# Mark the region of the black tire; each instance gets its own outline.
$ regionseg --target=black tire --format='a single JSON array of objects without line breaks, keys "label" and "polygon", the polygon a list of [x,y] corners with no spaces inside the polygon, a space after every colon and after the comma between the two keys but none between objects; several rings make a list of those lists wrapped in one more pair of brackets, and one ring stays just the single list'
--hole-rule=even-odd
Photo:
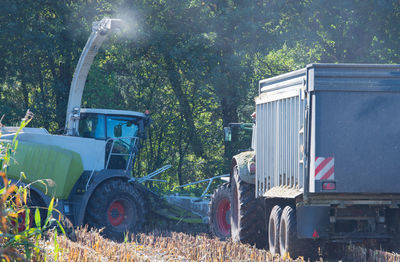
[{"label": "black tire", "polygon": [[269,251],[273,254],[279,254],[279,240],[280,224],[282,211],[280,206],[276,205],[272,208],[269,218],[268,229],[268,235]]},{"label": "black tire", "polygon": [[36,193],[32,191],[28,194],[27,201],[27,206],[29,207],[30,211],[30,227],[36,227],[35,216],[36,209],[38,209],[40,214],[41,222],[41,226],[43,226],[47,217],[47,210],[48,210],[45,203],[41,197]]},{"label": "black tire", "polygon": [[209,226],[210,232],[214,237],[218,237],[223,241],[231,236],[230,215],[230,189],[228,183],[224,183],[216,189],[211,197],[209,205],[209,213],[208,211],[209,219]]},{"label": "black tire", "polygon": [[301,245],[301,241],[297,237],[297,226],[295,210],[291,206],[286,206],[282,212],[280,221],[279,242],[280,251],[281,255],[288,255],[294,258],[300,255],[302,249]]},{"label": "black tire", "polygon": [[123,240],[124,236],[127,232],[133,233],[141,230],[145,219],[145,213],[144,202],[140,194],[133,185],[125,181],[117,179],[109,180],[100,185],[93,193],[88,203],[85,217],[85,221],[90,227],[99,228],[104,228],[102,234],[108,238],[120,241]]},{"label": "black tire", "polygon": [[[40,226],[43,226],[46,218],[47,210],[44,209],[44,201],[34,192],[30,192],[27,196],[26,206],[29,208],[29,228],[33,228],[36,227],[35,216],[36,209],[38,209],[40,214],[41,221],[40,222]],[[27,214],[24,210],[23,212],[19,213],[17,219],[19,221],[14,221],[12,223],[13,226],[17,227],[17,222],[18,222],[18,228],[17,228],[18,232],[22,232],[28,229],[26,228],[25,224],[27,219]]]},{"label": "black tire", "polygon": [[318,256],[318,253],[315,244],[312,240],[306,239],[297,239],[297,229],[296,210],[290,206],[286,206],[282,212],[280,222],[279,239],[280,255],[287,257],[296,258],[300,255],[307,259],[316,260]]},{"label": "black tire", "polygon": [[255,198],[255,185],[246,183],[239,177],[236,165],[233,170],[233,176],[231,180],[231,235],[233,241],[252,244],[256,244],[257,247],[265,247],[266,239],[266,228],[264,220],[265,218],[263,201]]}]

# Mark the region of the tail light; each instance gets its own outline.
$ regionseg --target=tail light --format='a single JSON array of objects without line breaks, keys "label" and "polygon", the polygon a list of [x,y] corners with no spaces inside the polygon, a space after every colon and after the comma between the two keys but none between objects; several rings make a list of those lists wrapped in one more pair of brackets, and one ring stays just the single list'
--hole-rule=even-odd
[{"label": "tail light", "polygon": [[315,229],[313,233],[312,238],[315,239],[319,238],[319,235],[316,229]]},{"label": "tail light", "polygon": [[256,170],[256,166],[254,162],[252,162],[251,164],[250,162],[249,169],[249,170],[251,174],[255,174]]},{"label": "tail light", "polygon": [[322,185],[322,189],[325,190],[334,190],[336,189],[336,185],[335,182],[323,182]]}]

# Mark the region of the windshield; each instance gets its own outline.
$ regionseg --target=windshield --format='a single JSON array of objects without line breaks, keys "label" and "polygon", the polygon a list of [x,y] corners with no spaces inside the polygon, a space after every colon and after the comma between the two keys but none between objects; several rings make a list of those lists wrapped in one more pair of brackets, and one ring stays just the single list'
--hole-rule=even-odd
[{"label": "windshield", "polygon": [[138,132],[138,119],[136,118],[131,117],[113,116],[108,116],[106,117],[107,121],[107,138],[121,138],[136,137]]}]

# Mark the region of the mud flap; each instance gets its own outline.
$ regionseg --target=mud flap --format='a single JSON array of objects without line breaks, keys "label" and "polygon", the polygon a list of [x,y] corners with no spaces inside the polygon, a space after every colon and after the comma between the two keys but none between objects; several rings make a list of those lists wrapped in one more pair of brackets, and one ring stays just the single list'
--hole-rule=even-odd
[{"label": "mud flap", "polygon": [[329,236],[330,216],[330,206],[299,206],[296,208],[297,218],[297,232],[298,238],[305,238],[309,239],[311,238],[315,239],[322,238],[326,238]]}]

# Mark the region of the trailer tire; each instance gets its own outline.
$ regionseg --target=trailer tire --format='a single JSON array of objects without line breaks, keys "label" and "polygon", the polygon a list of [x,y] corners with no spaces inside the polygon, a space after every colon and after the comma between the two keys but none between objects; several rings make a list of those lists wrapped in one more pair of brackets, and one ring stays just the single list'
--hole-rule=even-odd
[{"label": "trailer tire", "polygon": [[279,235],[280,229],[280,225],[282,210],[280,206],[279,205],[275,205],[272,209],[269,217],[268,230],[268,235],[269,251],[273,254],[279,254],[279,239],[280,239]]},{"label": "trailer tire", "polygon": [[103,228],[102,234],[111,239],[121,241],[124,239],[124,235],[128,232],[132,233],[141,230],[145,219],[145,213],[144,202],[140,194],[133,185],[125,181],[118,179],[112,179],[104,182],[94,191],[88,203],[85,218],[86,223],[91,227],[100,229]]},{"label": "trailer tire", "polygon": [[294,257],[298,256],[301,249],[301,241],[297,237],[297,227],[295,210],[291,206],[286,206],[282,212],[280,223],[279,238],[279,242],[280,252],[282,256],[288,255]]},{"label": "trailer tire", "polygon": [[224,183],[216,189],[211,197],[209,205],[209,213],[208,211],[209,219],[209,226],[210,232],[214,237],[218,237],[223,241],[231,236],[230,215],[230,192],[229,183]]},{"label": "trailer tire", "polygon": [[312,240],[306,239],[299,239],[297,236],[297,229],[296,210],[290,206],[286,206],[283,210],[281,216],[280,222],[279,237],[279,244],[280,252],[281,256],[288,257],[296,258],[301,255],[306,259],[309,258],[316,261],[318,254],[316,247]]},{"label": "trailer tire", "polygon": [[266,229],[264,221],[264,205],[260,202],[261,200],[255,198],[255,185],[246,183],[242,181],[238,174],[238,169],[236,165],[233,169],[233,176],[231,180],[231,233],[233,241],[245,243],[254,244],[258,247],[265,247],[266,239]]}]

